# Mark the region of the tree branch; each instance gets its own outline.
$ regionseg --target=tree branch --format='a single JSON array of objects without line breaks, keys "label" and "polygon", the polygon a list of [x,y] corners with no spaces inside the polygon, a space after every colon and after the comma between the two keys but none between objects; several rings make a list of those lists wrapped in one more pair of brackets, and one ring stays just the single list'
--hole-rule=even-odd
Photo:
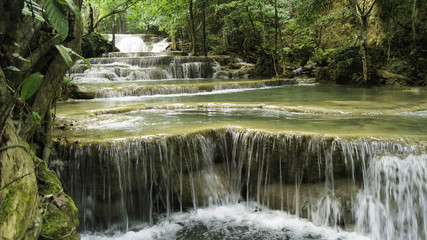
[{"label": "tree branch", "polygon": [[16,178],[12,181],[5,185],[4,187],[0,188],[0,191],[4,190],[6,188],[15,182],[20,180],[25,177],[31,174],[32,173],[29,173],[25,174],[21,176]]},{"label": "tree branch", "polygon": [[[106,18],[107,18],[115,14],[116,14],[124,12],[134,5],[139,1],[137,0],[127,0],[126,2],[119,6],[111,12],[103,16],[97,20],[97,21],[93,26],[94,29],[96,29],[100,22]],[[123,8],[120,8],[121,7]]]},{"label": "tree branch", "polygon": [[0,152],[11,148],[15,148],[19,147],[24,149],[25,150],[29,153],[30,153],[29,151],[25,146],[21,145],[10,145],[12,146],[8,146],[2,147],[0,148]]},{"label": "tree branch", "polygon": [[370,14],[373,9],[373,8],[375,5],[377,1],[378,0],[374,0],[374,1],[370,7],[370,9],[366,12],[365,16],[366,14],[366,16]]}]

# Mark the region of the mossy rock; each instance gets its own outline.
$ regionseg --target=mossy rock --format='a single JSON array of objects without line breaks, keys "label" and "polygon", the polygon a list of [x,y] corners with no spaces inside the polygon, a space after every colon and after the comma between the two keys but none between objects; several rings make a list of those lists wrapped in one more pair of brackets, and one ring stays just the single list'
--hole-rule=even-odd
[{"label": "mossy rock", "polygon": [[325,82],[326,82],[330,81],[331,77],[331,73],[329,68],[327,67],[321,67],[317,69],[314,74],[315,76],[316,81]]},{"label": "mossy rock", "polygon": [[66,196],[67,202],[63,206],[59,207],[53,203],[45,203],[40,205],[45,208],[43,219],[43,225],[41,234],[39,239],[80,239],[80,235],[75,231],[79,223],[78,218],[78,211],[70,197]]},{"label": "mossy rock", "polygon": [[80,239],[80,237],[76,230],[79,224],[78,215],[78,210],[74,204],[73,200],[67,195],[63,191],[62,185],[57,176],[56,173],[48,169],[45,163],[41,159],[36,159],[36,169],[39,192],[41,199],[40,209],[42,210],[43,218],[43,224],[40,239]]},{"label": "mossy rock", "polygon": [[93,92],[85,92],[81,91],[77,85],[73,83],[69,83],[65,85],[64,85],[61,98],[65,100],[70,99],[94,99],[95,97],[95,93]]},{"label": "mossy rock", "polygon": [[39,204],[39,196],[37,190],[36,178],[34,172],[34,165],[32,156],[29,149],[28,144],[23,143],[14,130],[12,121],[8,120],[5,127],[5,131],[9,136],[9,140],[5,143],[0,144],[0,172],[0,239],[36,239],[40,231],[41,222],[38,221],[40,213],[38,212]]},{"label": "mossy rock", "polygon": [[416,75],[416,69],[409,63],[406,60],[397,58],[393,58],[387,63],[386,70],[390,72],[408,77],[410,77]]},{"label": "mossy rock", "polygon": [[[38,202],[33,199],[36,195],[35,189],[29,189],[23,184],[18,183],[11,185],[7,192],[3,192],[0,197],[0,222],[6,225],[2,226],[7,228],[0,229],[0,235],[2,238],[9,239],[9,237],[20,239],[22,238],[33,239],[37,237],[39,229],[35,229],[35,234],[31,237],[30,231],[34,223],[34,219],[36,215]],[[17,222],[14,225],[13,229],[6,227],[8,224],[13,222]],[[8,232],[1,232],[4,230],[8,230]],[[24,215],[26,215],[26,217],[19,218]]]},{"label": "mossy rock", "polygon": [[85,35],[82,40],[82,44],[81,47],[82,51],[82,55],[86,58],[100,57],[103,53],[112,52],[119,52],[119,49],[118,49],[108,40],[104,38],[101,34],[95,33],[90,33],[92,34]]}]

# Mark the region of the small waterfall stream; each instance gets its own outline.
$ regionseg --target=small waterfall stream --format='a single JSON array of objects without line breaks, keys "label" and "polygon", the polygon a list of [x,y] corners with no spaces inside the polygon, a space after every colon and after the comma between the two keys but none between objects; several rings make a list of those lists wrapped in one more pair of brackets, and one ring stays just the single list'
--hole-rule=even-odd
[{"label": "small waterfall stream", "polygon": [[141,36],[118,36],[119,42],[143,40],[142,49],[129,49],[129,52],[109,53],[103,57],[90,59],[93,68],[89,70],[79,62],[69,72],[82,91],[92,92],[96,99],[62,102],[58,107],[58,117],[68,125],[54,132],[58,138],[50,164],[62,179],[65,191],[71,195],[80,211],[80,232],[89,239],[202,239],[427,239],[427,155],[424,129],[420,128],[426,119],[427,103],[424,92],[408,92],[401,94],[386,91],[382,96],[373,90],[323,88],[312,85],[299,86],[296,80],[270,80],[212,79],[221,71],[221,58],[185,56],[181,53],[164,51],[166,44],[160,39],[156,40],[161,48]]},{"label": "small waterfall stream", "polygon": [[80,210],[84,212],[81,224],[85,231],[103,230],[117,228],[127,232],[133,223],[147,222],[152,223],[158,214],[210,206],[254,201],[271,209],[276,209],[307,218],[319,225],[355,229],[375,239],[403,239],[423,239],[427,224],[426,203],[427,153],[413,145],[371,140],[344,140],[321,136],[281,134],[233,129],[209,130],[188,135],[143,138],[130,141],[118,141],[107,144],[88,144],[81,147],[58,142],[56,160],[69,159],[70,165],[59,172],[62,179],[67,179],[65,186],[70,192]]}]

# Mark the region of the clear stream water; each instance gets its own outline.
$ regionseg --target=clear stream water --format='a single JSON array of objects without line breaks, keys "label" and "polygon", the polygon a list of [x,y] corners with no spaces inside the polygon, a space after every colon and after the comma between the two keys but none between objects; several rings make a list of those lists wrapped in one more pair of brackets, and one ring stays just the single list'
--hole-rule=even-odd
[{"label": "clear stream water", "polygon": [[[296,85],[292,82],[269,85],[266,80],[228,79],[214,79],[216,71],[225,67],[211,59],[184,56],[180,53],[166,53],[167,42],[157,37],[141,35],[119,35],[116,40],[123,53],[90,60],[96,65],[90,70],[78,63],[69,72],[82,91],[97,92],[94,100],[69,100],[57,104],[56,115],[65,128],[54,133],[60,140],[51,163],[63,180],[66,191],[71,194],[80,210],[81,232],[83,239],[425,239],[427,230],[427,91],[419,88],[395,89],[316,85],[302,81]],[[162,54],[135,53],[139,51],[156,51]],[[123,93],[133,92],[131,97]]]}]

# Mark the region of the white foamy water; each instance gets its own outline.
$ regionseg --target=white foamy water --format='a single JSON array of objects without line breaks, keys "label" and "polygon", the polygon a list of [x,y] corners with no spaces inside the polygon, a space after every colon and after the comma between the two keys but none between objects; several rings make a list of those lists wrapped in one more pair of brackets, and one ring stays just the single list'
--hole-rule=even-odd
[{"label": "white foamy water", "polygon": [[162,52],[166,50],[166,49],[170,44],[171,43],[167,42],[167,38],[166,38],[161,41],[157,43],[153,44],[151,52]]},{"label": "white foamy water", "polygon": [[116,39],[116,46],[120,51],[121,52],[146,52],[147,50],[147,46],[143,40],[140,37],[136,36],[129,35],[124,37]]},{"label": "white foamy water", "polygon": [[81,239],[92,240],[122,240],[181,239],[289,239],[339,239],[360,240],[369,238],[353,232],[347,232],[327,227],[320,227],[316,226],[310,222],[296,217],[280,211],[275,211],[267,209],[255,203],[240,203],[230,205],[216,206],[200,209],[187,213],[177,213],[165,218],[153,226],[123,233],[107,234],[83,234]]},{"label": "white foamy water", "polygon": [[411,116],[411,115],[414,116],[427,116],[427,110],[421,110],[423,111],[408,112],[404,112],[396,114],[396,115]]},{"label": "white foamy water", "polygon": [[426,239],[427,229],[427,154],[418,156],[410,155],[403,159],[396,156],[384,156],[377,160],[366,172],[367,176],[365,180],[365,189],[358,194],[354,211],[356,218],[356,231],[369,234],[374,239]]},{"label": "white foamy water", "polygon": [[137,96],[129,96],[117,97],[115,96],[107,98],[97,98],[89,101],[104,101],[109,99],[113,100],[128,101],[135,101],[136,99],[161,98],[171,98],[175,97],[192,96],[211,95],[215,95],[228,94],[241,92],[268,89],[284,87],[287,87],[285,86],[281,86],[279,87],[272,87],[250,88],[231,89],[221,90],[216,90],[209,92],[200,92],[190,93],[168,94],[161,94]]}]

